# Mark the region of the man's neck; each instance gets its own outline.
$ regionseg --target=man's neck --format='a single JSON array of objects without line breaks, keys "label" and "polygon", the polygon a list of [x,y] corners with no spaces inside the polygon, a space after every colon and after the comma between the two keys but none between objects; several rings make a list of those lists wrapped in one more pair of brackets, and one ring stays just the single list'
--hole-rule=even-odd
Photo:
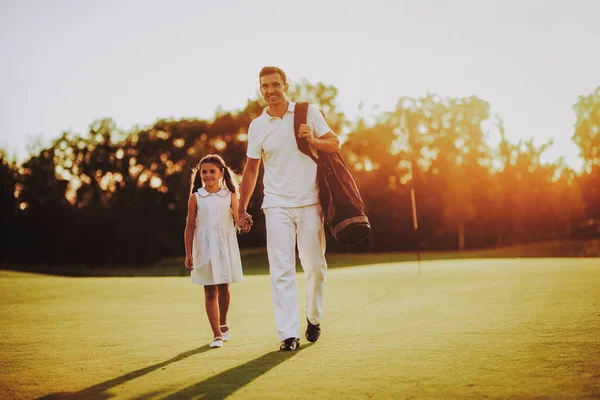
[{"label": "man's neck", "polygon": [[268,106],[267,112],[270,116],[282,118],[286,113],[288,109],[289,105],[289,100],[287,100],[283,103],[282,103],[277,106]]}]

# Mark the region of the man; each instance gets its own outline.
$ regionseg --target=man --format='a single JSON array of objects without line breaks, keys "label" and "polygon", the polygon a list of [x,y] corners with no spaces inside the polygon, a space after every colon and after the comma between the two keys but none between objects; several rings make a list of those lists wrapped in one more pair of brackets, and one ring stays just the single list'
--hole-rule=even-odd
[{"label": "man", "polygon": [[[294,135],[294,114],[295,104],[287,99],[288,84],[285,73],[277,67],[265,67],[259,73],[260,91],[267,104],[262,114],[251,122],[248,133],[247,161],[243,173],[240,191],[239,214],[241,229],[247,231],[252,226],[252,220],[246,209],[256,184],[261,158],[264,164],[264,197],[262,207],[265,214],[267,237],[267,248],[270,271],[273,304],[280,348],[284,351],[294,351],[299,347],[300,327],[299,304],[295,278],[295,249],[297,244],[300,259],[306,278],[306,306],[307,328],[305,334],[307,341],[316,342],[321,334],[320,326],[323,310],[324,285],[327,266],[325,258],[325,236],[323,224],[323,213],[319,204],[316,163],[298,149]],[[300,125],[299,136],[307,140],[312,147],[324,152],[337,152],[340,148],[339,138],[330,129],[320,111],[311,104],[308,111],[307,124]]]}]

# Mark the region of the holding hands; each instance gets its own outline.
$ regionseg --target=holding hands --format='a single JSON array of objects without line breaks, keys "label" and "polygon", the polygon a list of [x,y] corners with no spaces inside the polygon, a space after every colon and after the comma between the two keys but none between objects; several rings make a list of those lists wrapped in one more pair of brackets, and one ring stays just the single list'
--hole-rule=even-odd
[{"label": "holding hands", "polygon": [[245,211],[247,210],[241,210],[240,208],[239,213],[239,226],[242,232],[245,233],[249,232],[253,224],[252,216]]}]

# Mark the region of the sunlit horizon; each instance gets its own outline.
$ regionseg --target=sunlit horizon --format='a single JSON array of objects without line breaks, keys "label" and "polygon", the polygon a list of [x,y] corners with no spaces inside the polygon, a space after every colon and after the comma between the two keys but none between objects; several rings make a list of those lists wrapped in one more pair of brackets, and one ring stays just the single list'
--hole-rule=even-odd
[{"label": "sunlit horizon", "polygon": [[[148,127],[161,118],[212,118],[218,108],[228,111],[237,111],[257,94],[258,72],[264,64],[283,67],[292,83],[304,80],[334,85],[339,91],[337,103],[351,122],[361,116],[371,119],[393,109],[401,96],[420,97],[432,92],[443,97],[477,96],[490,103],[489,144],[497,145],[496,114],[503,120],[509,141],[533,140],[536,146],[553,139],[555,144],[543,154],[542,161],[552,162],[561,157],[576,171],[582,166],[578,148],[571,140],[576,115],[571,106],[600,85],[600,56],[590,50],[600,42],[600,27],[594,22],[600,6],[592,1],[478,2],[474,1],[438,2],[400,1],[392,5],[385,2],[330,2],[325,5],[309,0],[302,9],[282,8],[279,3],[266,1],[237,5],[231,13],[225,5],[183,2],[174,8],[158,2],[129,1],[97,4],[60,1],[51,3],[3,2],[0,18],[0,50],[4,60],[0,82],[3,88],[0,106],[5,124],[0,137],[0,147],[21,161],[27,157],[26,146],[39,136],[46,146],[65,131],[86,135],[92,121],[110,116],[121,130],[132,131],[135,126]],[[295,27],[308,27],[301,36],[293,33]]]}]

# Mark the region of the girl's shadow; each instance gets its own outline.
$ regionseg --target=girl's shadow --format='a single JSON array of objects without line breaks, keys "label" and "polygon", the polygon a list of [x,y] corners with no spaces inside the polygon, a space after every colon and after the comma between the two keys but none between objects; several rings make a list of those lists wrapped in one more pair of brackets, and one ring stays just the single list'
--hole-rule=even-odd
[{"label": "girl's shadow", "polygon": [[[170,399],[183,399],[192,398],[204,394],[203,398],[225,398],[276,366],[291,358],[304,348],[310,347],[312,342],[293,352],[274,351],[185,388],[163,398]],[[39,400],[60,399],[107,399],[113,397],[107,390],[130,381],[173,363],[213,349],[206,345],[195,349],[182,353],[166,361],[151,366],[136,370],[116,378],[111,379],[74,393],[55,393],[39,398]],[[136,398],[142,400],[154,397],[165,392],[158,390]]]},{"label": "girl's shadow", "polygon": [[201,347],[182,353],[166,361],[133,371],[126,374],[106,381],[74,393],[57,393],[44,396],[38,399],[40,400],[55,399],[70,399],[74,398],[87,399],[91,398],[96,399],[106,399],[114,396],[104,392],[112,388],[130,381],[173,363],[180,361],[189,357],[195,355],[211,350],[210,346],[206,345]]}]

